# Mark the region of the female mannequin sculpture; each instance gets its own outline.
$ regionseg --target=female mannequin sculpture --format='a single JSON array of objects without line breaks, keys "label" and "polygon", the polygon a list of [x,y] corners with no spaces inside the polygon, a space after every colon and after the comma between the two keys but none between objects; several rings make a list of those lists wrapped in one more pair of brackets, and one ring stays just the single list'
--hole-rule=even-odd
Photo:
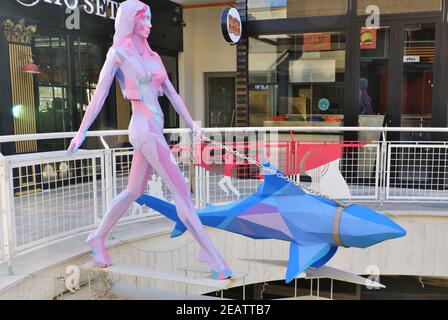
[{"label": "female mannequin sculpture", "polygon": [[127,0],[120,5],[115,23],[115,32],[113,45],[108,52],[95,93],[88,107],[77,134],[73,139],[67,153],[72,154],[77,151],[85,138],[86,132],[102,108],[113,80],[117,75],[125,98],[131,101],[133,112],[129,127],[129,139],[134,148],[130,177],[126,188],[113,200],[98,229],[91,233],[86,240],[93,250],[94,262],[96,266],[103,267],[111,265],[111,260],[105,245],[106,236],[131,204],[144,192],[148,180],[154,169],[160,175],[172,192],[178,216],[200,245],[198,260],[207,263],[212,270],[212,278],[217,279],[225,279],[230,277],[232,273],[208,236],[197,214],[191,201],[189,189],[181,172],[163,135],[164,117],[157,98],[165,94],[196,137],[202,137],[202,130],[192,119],[184,103],[169,80],[160,56],[150,48],[147,39],[152,29],[150,7],[138,0]]}]

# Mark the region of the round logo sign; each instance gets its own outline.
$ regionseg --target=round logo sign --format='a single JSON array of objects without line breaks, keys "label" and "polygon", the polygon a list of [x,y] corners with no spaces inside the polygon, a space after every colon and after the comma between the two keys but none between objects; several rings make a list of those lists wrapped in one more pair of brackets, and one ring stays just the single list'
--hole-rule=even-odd
[{"label": "round logo sign", "polygon": [[324,98],[319,100],[318,105],[319,110],[323,111],[327,111],[330,107],[330,101],[328,99]]},{"label": "round logo sign", "polygon": [[30,7],[34,6],[40,2],[40,0],[16,0],[18,3],[24,6]]},{"label": "round logo sign", "polygon": [[240,41],[242,34],[242,22],[241,17],[237,9],[233,7],[230,7],[225,9],[222,13],[221,18],[221,26],[223,35],[226,41],[232,44],[236,44]]}]

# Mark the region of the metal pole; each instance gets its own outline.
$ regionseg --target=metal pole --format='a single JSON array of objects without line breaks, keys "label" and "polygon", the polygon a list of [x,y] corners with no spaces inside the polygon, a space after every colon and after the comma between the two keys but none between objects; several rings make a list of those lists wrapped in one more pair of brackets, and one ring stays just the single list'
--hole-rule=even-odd
[{"label": "metal pole", "polygon": [[331,279],[330,295],[330,299],[333,300],[333,279]]},{"label": "metal pole", "polygon": [[313,278],[311,278],[310,294],[310,296],[313,296]]},{"label": "metal pole", "polygon": [[3,253],[4,259],[8,267],[7,276],[13,275],[12,265],[13,245],[13,231],[14,233],[12,216],[13,214],[13,202],[14,192],[12,180],[10,176],[11,171],[9,165],[7,161],[3,155],[0,155],[0,190],[4,190],[0,194],[1,216],[2,220],[3,238]]},{"label": "metal pole", "polygon": [[245,290],[246,292],[245,287],[245,277],[243,277],[243,300],[245,300],[245,292],[246,294]]},{"label": "metal pole", "polygon": [[317,297],[319,297],[320,291],[319,293],[320,289],[320,278],[318,278],[317,281]]},{"label": "metal pole", "polygon": [[295,284],[294,293],[294,297],[297,298],[297,278],[295,278]]}]

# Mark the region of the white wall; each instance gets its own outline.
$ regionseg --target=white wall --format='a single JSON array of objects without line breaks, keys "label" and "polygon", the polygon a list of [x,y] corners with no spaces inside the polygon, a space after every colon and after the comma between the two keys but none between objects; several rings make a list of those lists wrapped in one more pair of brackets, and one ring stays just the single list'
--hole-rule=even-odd
[{"label": "white wall", "polygon": [[[236,46],[232,46],[225,41],[221,32],[220,20],[221,12],[226,7],[207,7],[205,8],[198,8],[184,9],[184,20],[187,26],[184,29],[184,51],[179,54],[179,90],[181,95],[184,99],[191,113],[194,120],[199,120],[204,126],[205,120],[205,93],[204,72],[236,72]],[[182,120],[181,127],[184,127]]]},{"label": "white wall", "polygon": [[[377,266],[380,276],[391,275],[406,275],[430,277],[445,277],[448,273],[448,216],[401,216],[393,219],[408,231],[406,237],[385,242],[367,249],[339,249],[336,255],[328,264],[343,270],[359,274],[369,274],[370,266]],[[198,245],[189,232],[179,238],[169,238],[169,232],[152,230],[147,236],[141,235],[135,240],[118,241],[120,238],[118,233],[117,243],[110,251],[114,263],[131,265],[183,274],[177,268],[186,267],[196,270],[207,268],[205,264],[199,263],[196,259]],[[234,272],[249,272],[245,283],[250,284],[284,279],[286,268],[245,261],[240,259],[288,259],[289,242],[274,240],[254,240],[217,229],[207,228],[210,238]],[[91,260],[90,252],[66,260],[64,263],[50,267],[43,271],[30,274],[20,282],[14,283],[14,277],[10,287],[0,291],[0,299],[52,299],[64,285],[57,280],[57,275],[65,275],[65,267],[70,264],[79,265]],[[166,281],[141,279],[140,284],[141,288],[148,287],[180,293],[185,292],[185,285]],[[113,276],[113,282],[134,286],[134,277]],[[213,289],[188,285],[188,294],[201,294],[213,291]],[[139,224],[130,225],[126,232],[133,234],[133,227],[138,229]],[[83,270],[81,283],[86,282],[87,274]],[[190,277],[201,277],[196,273],[190,272]],[[233,286],[241,286],[240,282]]]}]

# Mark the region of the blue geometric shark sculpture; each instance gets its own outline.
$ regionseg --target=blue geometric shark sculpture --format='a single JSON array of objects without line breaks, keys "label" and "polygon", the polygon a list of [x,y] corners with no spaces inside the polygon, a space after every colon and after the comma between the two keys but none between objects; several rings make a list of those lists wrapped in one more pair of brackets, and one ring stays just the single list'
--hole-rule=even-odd
[{"label": "blue geometric shark sculpture", "polygon": [[[347,247],[366,248],[386,240],[398,238],[405,236],[406,231],[388,218],[366,207],[359,205],[350,205],[343,207],[330,200],[320,196],[305,193],[301,188],[288,182],[283,179],[264,170],[265,179],[256,192],[248,198],[224,205],[208,205],[203,209],[198,211],[199,218],[204,225],[239,234],[254,239],[276,239],[290,242],[290,249],[288,266],[286,274],[286,283],[290,282],[308,268],[318,268],[326,264],[335,254],[339,247]],[[136,201],[141,205],[145,205],[159,212],[177,223],[170,237],[176,237],[182,235],[187,229],[178,218],[175,206],[170,203],[148,195],[143,195]],[[281,173],[265,160],[263,165]]]}]

